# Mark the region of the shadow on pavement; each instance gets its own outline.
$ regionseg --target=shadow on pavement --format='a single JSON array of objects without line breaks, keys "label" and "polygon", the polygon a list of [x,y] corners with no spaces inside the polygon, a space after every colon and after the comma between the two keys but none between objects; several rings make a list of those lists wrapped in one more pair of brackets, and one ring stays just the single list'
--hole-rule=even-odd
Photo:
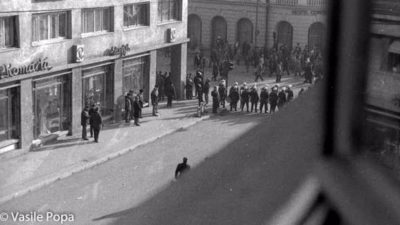
[{"label": "shadow on pavement", "polygon": [[[166,186],[154,196],[137,206],[92,219],[96,221],[111,219],[103,222],[111,225],[152,224],[156,225],[163,224],[185,225],[194,224],[218,224],[257,225],[264,224],[279,207],[287,200],[313,167],[310,162],[317,157],[322,146],[322,123],[323,119],[322,98],[318,92],[322,89],[315,88],[287,107],[279,113],[272,115],[273,119],[267,120],[261,118],[260,123],[240,137],[231,142],[217,153],[207,159],[187,173],[176,182]],[[213,116],[209,120],[219,120],[234,121],[233,116]]]}]

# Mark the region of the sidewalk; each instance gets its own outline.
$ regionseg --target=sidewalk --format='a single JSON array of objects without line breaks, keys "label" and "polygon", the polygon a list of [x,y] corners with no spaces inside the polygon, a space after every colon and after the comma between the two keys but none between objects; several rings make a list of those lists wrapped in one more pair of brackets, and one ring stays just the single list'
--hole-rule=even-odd
[{"label": "sidewalk", "polygon": [[95,143],[91,137],[88,141],[81,140],[81,133],[75,135],[62,138],[55,142],[43,146],[37,150],[33,151],[21,156],[5,160],[0,162],[0,204],[27,193],[47,185],[57,180],[68,177],[74,173],[87,169],[123,154],[133,150],[137,147],[153,141],[159,138],[172,133],[178,130],[191,126],[204,119],[208,118],[211,114],[211,109],[207,109],[209,113],[200,118],[196,117],[196,111],[198,104],[197,100],[182,100],[184,101],[173,102],[173,108],[165,108],[166,103],[162,102],[159,106],[159,116],[155,117],[151,116],[151,108],[148,107],[143,109],[143,119],[141,119],[141,127],[136,127],[133,123],[127,124],[123,121],[118,123],[105,125],[100,134],[99,143]]}]

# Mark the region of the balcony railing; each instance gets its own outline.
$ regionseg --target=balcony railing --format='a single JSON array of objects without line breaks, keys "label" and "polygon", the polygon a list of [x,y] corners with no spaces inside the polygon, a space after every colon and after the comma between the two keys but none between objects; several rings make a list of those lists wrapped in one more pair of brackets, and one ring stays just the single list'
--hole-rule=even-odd
[{"label": "balcony railing", "polygon": [[276,0],[275,4],[276,3],[278,5],[298,5],[298,0]]},{"label": "balcony railing", "polygon": [[323,6],[327,5],[327,0],[307,0],[307,5],[312,6]]}]

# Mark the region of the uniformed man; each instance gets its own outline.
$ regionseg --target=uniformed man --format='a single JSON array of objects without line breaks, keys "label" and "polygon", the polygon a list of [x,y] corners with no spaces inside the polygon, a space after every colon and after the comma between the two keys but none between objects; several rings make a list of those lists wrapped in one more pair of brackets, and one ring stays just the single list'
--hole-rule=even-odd
[{"label": "uniformed man", "polygon": [[220,99],[220,103],[224,109],[225,107],[225,99],[227,95],[226,84],[225,80],[224,79],[220,82],[218,90]]},{"label": "uniformed man", "polygon": [[294,94],[292,90],[291,89],[292,85],[288,85],[286,92],[287,92],[287,102],[289,102],[293,100]]},{"label": "uniformed man", "polygon": [[247,86],[246,85],[241,93],[241,110],[243,113],[244,105],[246,105],[246,109],[248,113],[249,111],[249,94],[250,94]]},{"label": "uniformed man", "polygon": [[268,109],[268,105],[269,95],[268,91],[267,86],[266,86],[262,88],[260,95],[260,112],[261,114],[265,105],[265,113],[267,113]]},{"label": "uniformed man", "polygon": [[270,113],[274,113],[277,105],[278,99],[278,88],[276,87],[274,87],[271,92],[269,96],[270,108]]},{"label": "uniformed man", "polygon": [[253,112],[253,108],[257,114],[257,108],[259,100],[259,94],[258,94],[256,85],[255,84],[252,88],[251,93],[250,91],[251,105],[251,112]]},{"label": "uniformed man", "polygon": [[285,105],[287,101],[286,93],[286,89],[284,86],[280,92],[279,91],[278,98],[278,107],[280,111]]},{"label": "uniformed man", "polygon": [[229,91],[229,98],[231,99],[230,106],[230,111],[232,111],[232,109],[236,109],[234,110],[237,111],[237,104],[239,100],[239,89],[237,81],[236,83],[235,81],[234,86],[231,87]]}]

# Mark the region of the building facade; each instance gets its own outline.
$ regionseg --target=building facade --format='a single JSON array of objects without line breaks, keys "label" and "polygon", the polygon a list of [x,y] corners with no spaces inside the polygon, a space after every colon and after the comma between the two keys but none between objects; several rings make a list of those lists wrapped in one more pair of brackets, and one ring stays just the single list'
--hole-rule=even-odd
[{"label": "building facade", "polygon": [[281,43],[290,47],[298,43],[303,47],[307,45],[314,47],[324,48],[326,30],[327,0],[236,0],[220,0],[216,1],[202,0],[194,0],[189,2],[188,36],[190,39],[189,47],[195,48],[200,43],[206,49],[212,48],[218,36],[227,39],[229,43],[234,43],[237,41],[241,44],[246,41],[258,47],[266,47],[271,48],[276,43]]},{"label": "building facade", "polygon": [[0,87],[0,153],[12,155],[28,152],[33,146],[63,135],[81,133],[80,114],[85,105],[98,105],[105,121],[116,122],[122,120],[124,97],[127,91],[132,90],[137,93],[142,88],[145,92],[145,101],[149,99],[150,92],[156,81],[157,51],[167,47],[171,49],[171,79],[175,86],[178,97],[183,97],[183,83],[186,77],[187,32],[187,0],[152,0],[148,1],[136,0],[109,1],[103,0],[94,1],[86,0],[25,0],[11,1],[0,1]]}]

